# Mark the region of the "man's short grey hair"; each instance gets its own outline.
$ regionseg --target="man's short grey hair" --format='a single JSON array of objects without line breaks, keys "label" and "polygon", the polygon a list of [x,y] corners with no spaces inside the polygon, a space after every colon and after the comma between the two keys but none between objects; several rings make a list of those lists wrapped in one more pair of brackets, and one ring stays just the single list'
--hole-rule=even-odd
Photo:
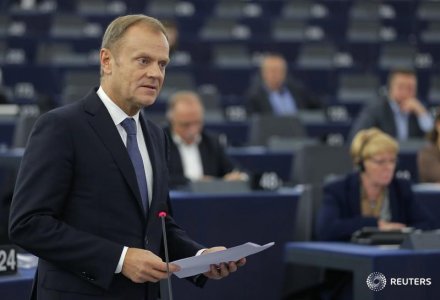
[{"label": "man's short grey hair", "polygon": [[152,17],[140,14],[135,15],[127,15],[119,17],[112,21],[108,26],[104,34],[102,41],[101,48],[106,48],[110,50],[114,50],[118,46],[118,42],[122,39],[127,29],[136,24],[141,23],[145,24],[153,30],[162,33],[167,37],[166,31],[162,23],[158,20]]}]

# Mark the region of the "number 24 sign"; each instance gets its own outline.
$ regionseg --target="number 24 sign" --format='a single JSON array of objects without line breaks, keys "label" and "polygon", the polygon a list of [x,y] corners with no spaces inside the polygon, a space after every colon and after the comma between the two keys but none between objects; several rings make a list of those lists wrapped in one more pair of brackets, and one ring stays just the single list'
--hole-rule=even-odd
[{"label": "number 24 sign", "polygon": [[0,275],[5,275],[12,274],[17,272],[17,257],[16,250],[14,247],[6,245],[0,245]]}]

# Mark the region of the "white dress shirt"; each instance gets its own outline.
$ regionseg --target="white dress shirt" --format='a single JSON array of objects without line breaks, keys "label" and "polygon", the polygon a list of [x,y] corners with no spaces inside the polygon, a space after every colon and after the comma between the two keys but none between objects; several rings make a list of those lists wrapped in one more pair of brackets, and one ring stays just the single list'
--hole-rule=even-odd
[{"label": "white dress shirt", "polygon": [[[136,135],[139,148],[144,165],[145,174],[147,179],[148,195],[149,204],[151,205],[152,198],[153,192],[153,176],[152,167],[145,141],[141,126],[139,120],[139,111],[136,115],[132,116],[136,123],[137,133]],[[125,146],[127,142],[127,134],[124,128],[122,127],[121,122],[130,117],[118,106],[111,100],[101,87],[97,90],[97,94],[107,109],[118,131]],[[115,273],[121,273],[123,264],[128,247],[124,247],[124,248],[117,266]]]},{"label": "white dress shirt", "polygon": [[[139,121],[139,112],[135,115],[131,117],[136,121],[137,133],[137,140],[142,159],[144,164],[144,168],[147,181],[148,193],[149,204],[151,205],[152,198],[153,192],[153,175],[151,162],[146,145],[143,133]],[[101,87],[98,88],[97,94],[107,109],[120,135],[125,146],[127,142],[127,134],[124,128],[122,127],[121,122],[130,117],[118,106],[111,100]],[[119,273],[122,271],[123,263],[128,249],[125,245],[120,257],[115,273]],[[207,249],[200,249],[196,254],[197,256]]]},{"label": "white dress shirt", "polygon": [[[407,140],[409,137],[409,114],[401,111],[399,105],[395,101],[391,100],[389,102],[393,113],[396,126],[398,140]],[[426,133],[432,130],[434,125],[434,121],[432,117],[429,113],[427,113],[417,117],[417,121],[419,126],[422,131]]]},{"label": "white dress shirt", "polygon": [[196,138],[195,142],[191,144],[187,144],[176,134],[172,134],[173,140],[177,146],[181,158],[182,164],[183,169],[185,177],[193,181],[199,180],[203,178],[204,174],[203,170],[203,166],[199,149],[198,147],[201,139],[200,135]]}]

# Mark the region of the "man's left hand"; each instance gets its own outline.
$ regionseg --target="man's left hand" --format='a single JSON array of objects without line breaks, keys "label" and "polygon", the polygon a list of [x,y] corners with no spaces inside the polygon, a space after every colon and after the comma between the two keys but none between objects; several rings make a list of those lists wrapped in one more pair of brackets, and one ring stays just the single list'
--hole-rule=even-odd
[{"label": "man's left hand", "polygon": [[[217,280],[229,276],[229,274],[235,272],[240,267],[245,265],[246,263],[246,258],[241,258],[241,259],[235,262],[222,263],[218,265],[211,265],[210,267],[210,271],[204,273],[205,276],[211,279],[215,279]],[[215,252],[226,250],[226,248],[224,247],[214,247],[206,250],[202,253],[202,255]]]}]

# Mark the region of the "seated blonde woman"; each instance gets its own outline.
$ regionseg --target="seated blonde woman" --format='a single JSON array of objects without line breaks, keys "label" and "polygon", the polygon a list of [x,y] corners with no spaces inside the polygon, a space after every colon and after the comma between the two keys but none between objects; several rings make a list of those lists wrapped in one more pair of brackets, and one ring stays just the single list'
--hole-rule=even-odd
[{"label": "seated blonde woman", "polygon": [[430,218],[424,210],[415,200],[411,188],[411,181],[395,178],[395,170],[399,148],[395,139],[378,129],[373,128],[359,131],[355,136],[351,146],[351,153],[354,163],[358,166],[358,170],[347,175],[343,178],[332,182],[324,187],[324,199],[317,218],[316,231],[317,238],[321,240],[349,240],[355,231],[364,227],[377,227],[384,230],[399,229],[406,227],[413,227],[421,229],[431,229],[431,223]]}]

